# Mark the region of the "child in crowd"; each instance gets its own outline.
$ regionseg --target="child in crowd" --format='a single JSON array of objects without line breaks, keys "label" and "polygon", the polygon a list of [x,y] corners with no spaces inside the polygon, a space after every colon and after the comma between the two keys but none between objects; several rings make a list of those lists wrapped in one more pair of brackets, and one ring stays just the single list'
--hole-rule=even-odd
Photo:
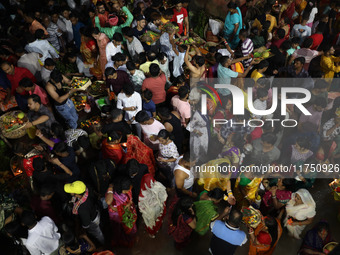
[{"label": "child in crowd", "polygon": [[150,117],[156,117],[156,106],[152,100],[152,96],[153,96],[152,92],[149,90],[147,89],[142,92],[143,106],[143,110],[147,112],[148,113]]}]

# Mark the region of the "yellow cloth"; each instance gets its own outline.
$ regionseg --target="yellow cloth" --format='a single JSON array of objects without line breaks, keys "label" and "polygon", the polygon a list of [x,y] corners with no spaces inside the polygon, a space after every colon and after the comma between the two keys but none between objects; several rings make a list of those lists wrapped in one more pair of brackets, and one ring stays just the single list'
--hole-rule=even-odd
[{"label": "yellow cloth", "polygon": [[274,27],[277,27],[277,22],[275,17],[269,14],[266,14],[266,19],[268,22],[269,20],[271,24],[268,30],[268,31],[270,34]]},{"label": "yellow cloth", "polygon": [[170,20],[165,19],[162,15],[161,20],[161,22],[164,24],[168,23]]},{"label": "yellow cloth", "polygon": [[236,199],[236,200],[241,207],[245,206],[249,206],[249,204],[248,200],[244,198],[243,194],[241,193],[240,188],[242,188],[246,190],[246,193],[249,200],[254,201],[255,201],[255,197],[256,193],[257,192],[262,181],[262,178],[259,178],[255,177],[250,183],[245,186],[239,188],[240,178],[237,178],[235,185],[234,191],[233,193]]},{"label": "yellow cloth", "polygon": [[149,62],[149,61],[139,66],[141,67],[139,69],[145,73],[149,73],[149,69],[150,65],[154,63],[159,65],[159,64],[158,60],[153,60],[155,61]]},{"label": "yellow cloth", "polygon": [[328,57],[326,56],[322,56],[321,59],[320,66],[322,71],[325,75],[326,80],[329,82],[331,82],[334,76],[334,73],[340,72],[340,66],[336,66],[335,64],[336,62],[340,62],[340,57],[336,57],[332,56]]},{"label": "yellow cloth", "polygon": [[259,73],[257,69],[256,69],[252,72],[251,76],[252,80],[253,78],[255,82],[259,79],[263,77],[263,74]]},{"label": "yellow cloth", "polygon": [[214,168],[208,168],[214,166],[218,166],[224,163],[231,165],[230,161],[228,157],[223,157],[225,158],[221,158],[214,160],[212,160],[205,164],[201,166],[201,168],[199,174],[198,184],[200,185],[204,185],[204,189],[208,191],[212,190],[215,188],[221,188],[223,191],[227,190],[227,185],[230,180],[230,177],[231,173],[227,173],[227,175],[223,175],[220,173],[216,171],[212,171],[210,170]]}]

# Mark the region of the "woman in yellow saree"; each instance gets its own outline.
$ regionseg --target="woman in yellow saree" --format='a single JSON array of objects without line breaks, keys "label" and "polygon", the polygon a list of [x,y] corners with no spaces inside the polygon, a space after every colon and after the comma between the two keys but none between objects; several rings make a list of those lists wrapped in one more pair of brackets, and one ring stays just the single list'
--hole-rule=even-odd
[{"label": "woman in yellow saree", "polygon": [[243,206],[247,207],[256,200],[259,187],[262,181],[262,178],[256,177],[253,176],[253,173],[245,172],[240,174],[240,175],[237,179],[235,185],[234,192],[237,203],[240,208],[245,207]]}]

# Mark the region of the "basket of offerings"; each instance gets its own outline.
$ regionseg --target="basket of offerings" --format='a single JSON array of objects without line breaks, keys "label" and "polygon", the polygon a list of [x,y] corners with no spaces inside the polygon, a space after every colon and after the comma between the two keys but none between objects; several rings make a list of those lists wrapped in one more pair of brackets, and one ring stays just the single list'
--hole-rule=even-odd
[{"label": "basket of offerings", "polygon": [[244,208],[242,209],[243,219],[242,219],[246,224],[247,225],[253,228],[255,228],[260,224],[262,220],[262,216],[260,212],[251,206],[247,207],[249,208]]},{"label": "basket of offerings", "polygon": [[70,85],[73,88],[78,88],[76,89],[81,90],[85,91],[92,83],[90,79],[85,77],[73,77],[73,78]]},{"label": "basket of offerings", "polygon": [[75,108],[78,112],[84,109],[86,105],[87,100],[87,96],[86,95],[76,94],[71,98],[71,99],[74,104]]},{"label": "basket of offerings", "polygon": [[92,85],[88,88],[88,92],[92,97],[96,97],[105,96],[106,94],[106,86],[104,81],[96,81],[91,84]]},{"label": "basket of offerings", "polygon": [[0,117],[0,126],[2,133],[6,138],[13,139],[17,139],[23,137],[26,133],[26,129],[24,128],[25,124],[29,121],[24,112],[18,111],[12,111],[7,113],[6,113]]},{"label": "basket of offerings", "polygon": [[262,47],[258,49],[256,50],[258,51],[254,52],[254,59],[260,61],[270,58],[274,56],[274,54],[270,52],[270,49],[266,49],[265,47]]},{"label": "basket of offerings", "polygon": [[329,254],[338,244],[337,242],[330,242],[326,244],[323,248],[323,253],[325,254]]}]

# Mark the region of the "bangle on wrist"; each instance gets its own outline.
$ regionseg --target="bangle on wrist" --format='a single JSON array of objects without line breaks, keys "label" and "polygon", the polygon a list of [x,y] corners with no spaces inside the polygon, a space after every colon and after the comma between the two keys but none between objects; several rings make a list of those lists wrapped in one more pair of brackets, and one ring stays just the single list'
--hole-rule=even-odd
[{"label": "bangle on wrist", "polygon": [[276,195],[272,196],[273,199],[277,198],[276,197]]},{"label": "bangle on wrist", "polygon": [[108,190],[107,193],[110,194],[110,193],[113,194],[113,191],[112,190]]},{"label": "bangle on wrist", "polygon": [[229,192],[227,193],[228,197],[231,195],[233,195],[233,193],[231,192]]}]

